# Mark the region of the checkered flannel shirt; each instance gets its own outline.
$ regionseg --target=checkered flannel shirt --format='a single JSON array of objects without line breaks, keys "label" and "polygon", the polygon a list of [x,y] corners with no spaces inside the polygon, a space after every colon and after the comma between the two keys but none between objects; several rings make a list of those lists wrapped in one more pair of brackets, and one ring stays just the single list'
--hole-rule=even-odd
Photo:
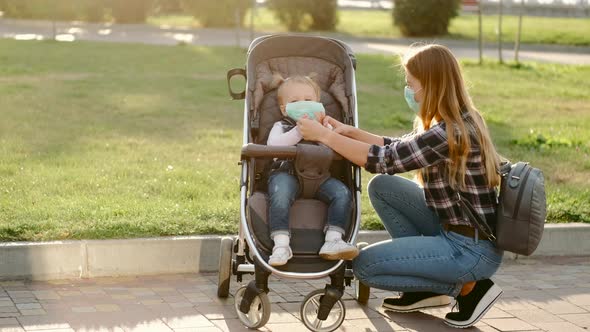
[{"label": "checkered flannel shirt", "polygon": [[[384,137],[384,146],[372,145],[369,150],[367,161],[365,168],[368,172],[392,175],[418,169],[425,168],[424,185],[424,191],[427,206],[435,212],[443,223],[471,225],[458,204],[458,192],[452,188],[446,179],[446,167],[449,162],[449,150],[445,122],[440,122],[424,132],[418,134],[408,135],[401,138],[392,138]],[[497,202],[495,188],[488,187],[477,137],[472,133],[470,151],[467,158],[467,165],[465,182],[466,188],[460,191],[461,196],[469,201],[480,216],[486,220],[491,227],[495,227],[495,217]],[[466,122],[470,122],[471,117],[464,117]]]}]

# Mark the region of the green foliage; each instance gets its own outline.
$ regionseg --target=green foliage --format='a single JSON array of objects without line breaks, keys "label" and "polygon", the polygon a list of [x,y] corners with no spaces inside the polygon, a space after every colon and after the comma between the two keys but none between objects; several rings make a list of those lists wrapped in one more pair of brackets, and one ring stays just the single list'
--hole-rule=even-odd
[{"label": "green foliage", "polygon": [[531,129],[528,135],[520,138],[511,140],[511,144],[525,147],[529,148],[540,149],[548,149],[562,147],[570,148],[575,147],[579,147],[583,145],[582,141],[568,138],[564,137],[559,137],[551,135],[541,133]]},{"label": "green foliage", "polygon": [[81,0],[77,3],[83,3],[81,19],[88,22],[101,22],[105,20],[106,7],[106,0]]},{"label": "green foliage", "polygon": [[249,0],[181,0],[181,4],[185,11],[195,17],[205,27],[233,27],[236,23],[236,10],[238,10],[240,15],[240,24],[243,25],[244,19],[246,12],[251,6],[252,2]]},{"label": "green foliage", "polygon": [[323,0],[321,1],[313,1],[313,5],[311,8],[310,14],[312,19],[312,23],[310,28],[311,30],[328,31],[334,31],[338,22],[337,7],[337,0]]},{"label": "green foliage", "polygon": [[300,31],[304,30],[304,25],[309,25],[309,22],[305,24],[304,23],[305,20],[309,21],[311,19],[305,15],[309,15],[308,14],[304,7],[298,4],[306,0],[269,0],[268,5],[270,10],[274,11],[276,17],[282,25],[283,25],[290,31]]},{"label": "green foliage", "polygon": [[154,0],[110,0],[109,7],[111,8],[113,17],[117,23],[141,23],[145,22],[148,15],[153,8]]},{"label": "green foliage", "polygon": [[156,11],[159,14],[175,14],[182,13],[182,9],[181,0],[155,0],[156,4],[155,3]]},{"label": "green foliage", "polygon": [[590,222],[590,194],[590,190],[573,189],[566,191],[559,188],[548,188],[547,195],[547,208],[548,212],[547,219],[552,222],[559,222],[563,223],[568,222]]},{"label": "green foliage", "polygon": [[403,36],[428,36],[447,35],[450,20],[458,15],[461,0],[423,0],[419,1],[413,0],[394,0],[393,19],[394,25],[398,27]]},{"label": "green foliage", "polygon": [[0,9],[2,9],[7,17],[26,19],[70,20],[83,20],[91,22],[99,22],[104,20],[106,11],[110,11],[116,22],[123,23],[140,23],[145,21],[153,6],[153,0],[54,0],[50,1],[44,0],[0,0]]},{"label": "green foliage", "polygon": [[334,31],[338,22],[337,9],[337,0],[324,0],[320,1],[310,0],[268,0],[268,6],[275,14],[278,20],[290,31],[318,30],[323,31]]},{"label": "green foliage", "polygon": [[66,20],[71,20],[80,19],[85,6],[86,6],[90,3],[86,1],[66,0],[55,0],[51,1],[41,0],[0,0],[0,8],[6,17],[28,19],[43,19]]}]

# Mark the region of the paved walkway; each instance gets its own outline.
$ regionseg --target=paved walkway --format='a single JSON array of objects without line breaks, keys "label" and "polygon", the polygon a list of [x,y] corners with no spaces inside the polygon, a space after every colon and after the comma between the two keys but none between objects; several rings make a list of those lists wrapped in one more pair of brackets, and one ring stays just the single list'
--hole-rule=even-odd
[{"label": "paved walkway", "polygon": [[[130,278],[106,278],[41,282],[13,281],[0,282],[0,331],[197,331],[201,332],[224,331],[246,331],[236,316],[233,298],[221,300],[216,297],[216,274],[183,274]],[[493,279],[505,290],[502,298],[471,331],[586,331],[590,329],[590,257],[563,257],[531,260],[510,261],[503,266]],[[373,290],[368,306],[358,305],[350,296],[351,287],[345,296],[346,320],[338,331],[459,331],[446,326],[441,318],[451,307],[441,310],[431,310],[419,313],[399,314],[383,311],[380,307],[381,299],[393,293]],[[324,285],[325,280],[291,281],[270,278],[272,310],[270,321],[261,331],[307,331],[299,319],[299,310],[302,299],[307,293]],[[232,295],[238,286],[233,277],[231,291]]]},{"label": "paved walkway", "polygon": [[[158,27],[140,24],[136,25],[116,24],[112,25],[98,24],[58,22],[56,26],[58,40],[67,41],[83,40],[112,42],[141,43],[164,45],[175,45],[181,43],[208,46],[235,46],[248,47],[251,37],[249,32],[224,29],[184,29],[164,27]],[[521,61],[536,61],[557,63],[590,65],[590,47],[568,47],[552,45],[531,45],[523,44],[519,56]],[[4,19],[0,19],[0,37],[24,40],[53,38],[53,30],[51,22]],[[410,39],[358,38],[342,35],[331,35],[348,43],[355,52],[359,53],[382,54],[395,54],[403,52],[416,40]],[[427,42],[437,42],[449,46],[459,58],[478,59],[479,55],[476,41],[467,41],[447,39],[434,39]],[[497,45],[485,45],[484,50],[484,56],[493,59],[498,59]],[[508,44],[504,46],[503,59],[510,62],[514,56],[513,46]],[[256,33],[254,37],[262,34]]]}]

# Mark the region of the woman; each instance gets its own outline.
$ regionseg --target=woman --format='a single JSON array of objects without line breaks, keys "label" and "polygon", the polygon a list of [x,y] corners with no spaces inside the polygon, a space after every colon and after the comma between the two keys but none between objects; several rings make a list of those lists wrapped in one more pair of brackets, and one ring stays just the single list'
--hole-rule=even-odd
[{"label": "woman", "polygon": [[[381,137],[341,123],[327,116],[323,121],[324,125],[306,119],[300,120],[299,126],[304,139],[318,141],[328,146],[349,160],[373,173],[382,173],[371,180],[368,187],[368,193],[372,204],[392,239],[366,247],[353,262],[354,273],[362,282],[372,287],[404,292],[401,297],[384,299],[383,307],[400,313],[448,305],[450,296],[455,297],[460,311],[446,314],[445,322],[451,326],[464,328],[474,325],[497,300],[503,291],[489,279],[498,269],[504,253],[474,228],[461,209],[458,202],[461,197],[471,203],[477,213],[493,227],[497,205],[495,188],[500,180],[498,173],[499,159],[484,121],[468,95],[458,62],[447,47],[439,45],[412,46],[402,60],[406,78],[405,97],[410,108],[416,112],[414,132],[399,138]],[[417,183],[392,174],[407,172],[417,170]],[[333,131],[326,128],[328,123],[333,127]]]}]

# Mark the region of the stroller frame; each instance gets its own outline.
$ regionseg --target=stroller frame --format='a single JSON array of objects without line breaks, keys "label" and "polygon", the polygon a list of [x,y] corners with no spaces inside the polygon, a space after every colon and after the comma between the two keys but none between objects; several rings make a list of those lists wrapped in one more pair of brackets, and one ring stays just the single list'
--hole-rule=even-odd
[{"label": "stroller frame", "polygon": [[[238,282],[242,282],[242,274],[254,274],[255,278],[246,286],[241,287],[235,294],[235,308],[242,323],[250,328],[258,328],[265,325],[270,315],[270,303],[268,299],[268,280],[271,274],[281,278],[300,279],[318,279],[330,276],[330,282],[325,288],[313,291],[305,298],[300,311],[302,320],[306,327],[313,331],[333,331],[342,324],[345,314],[345,309],[341,299],[344,292],[345,284],[349,286],[354,278],[350,262],[338,261],[330,268],[317,272],[299,272],[283,271],[270,265],[263,259],[249,226],[247,216],[249,184],[253,172],[254,158],[271,157],[295,158],[297,153],[296,146],[269,147],[250,143],[251,123],[250,115],[251,107],[250,103],[244,102],[243,145],[241,154],[240,199],[240,224],[237,238],[223,238],[220,251],[218,297],[228,297],[230,275],[235,275]],[[358,118],[355,75],[356,61],[353,53],[347,45],[340,41],[329,38],[294,35],[261,36],[251,43],[248,54],[259,44],[271,38],[315,38],[336,43],[348,54],[351,69],[352,107],[352,126],[358,127]],[[353,182],[356,213],[349,241],[355,243],[360,226],[361,196],[361,176],[360,167],[353,165]],[[248,86],[246,69],[239,68],[228,71],[227,76],[229,92],[233,99],[246,99],[246,91],[236,93],[232,91],[230,82],[232,77],[240,75],[245,78]],[[369,296],[369,288],[355,279],[355,298],[361,303],[366,303]],[[336,304],[340,315],[334,319],[331,325],[322,327]],[[312,313],[317,313],[315,319],[306,313],[311,302],[320,304]],[[357,244],[360,247],[367,244]]]}]

